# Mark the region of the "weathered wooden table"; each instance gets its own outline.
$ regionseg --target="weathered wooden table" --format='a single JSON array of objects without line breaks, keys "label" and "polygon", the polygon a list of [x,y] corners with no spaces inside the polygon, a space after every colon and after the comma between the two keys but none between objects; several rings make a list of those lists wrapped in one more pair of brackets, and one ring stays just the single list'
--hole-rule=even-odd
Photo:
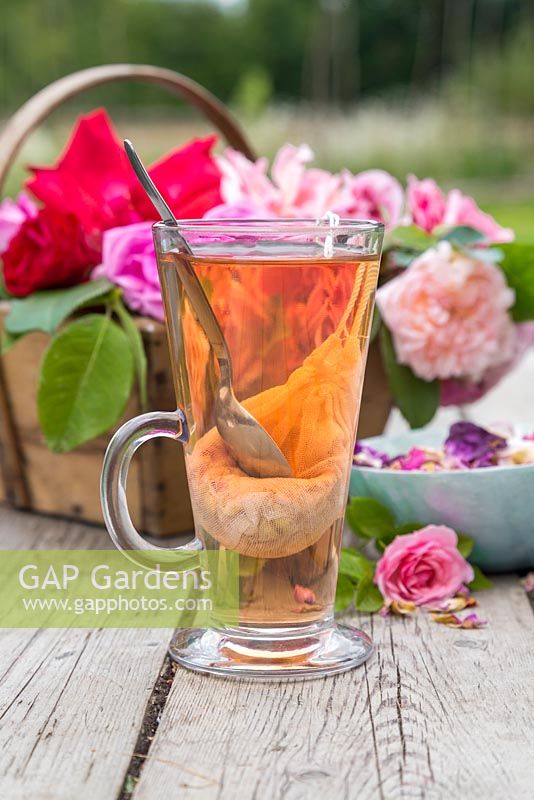
[{"label": "weathered wooden table", "polygon": [[[355,622],[372,633],[377,651],[363,668],[328,679],[274,683],[237,682],[199,676],[172,666],[165,653],[171,630],[7,630],[2,633],[0,652],[0,798],[7,800],[173,800],[177,798],[285,799],[304,798],[409,798],[528,799],[534,798],[534,615],[523,589],[515,576],[498,578],[493,589],[480,595],[482,614],[490,620],[487,628],[475,631],[452,630],[436,624],[422,613],[410,619],[357,616]],[[99,529],[4,510],[0,510],[0,548],[108,548],[107,535]]]}]

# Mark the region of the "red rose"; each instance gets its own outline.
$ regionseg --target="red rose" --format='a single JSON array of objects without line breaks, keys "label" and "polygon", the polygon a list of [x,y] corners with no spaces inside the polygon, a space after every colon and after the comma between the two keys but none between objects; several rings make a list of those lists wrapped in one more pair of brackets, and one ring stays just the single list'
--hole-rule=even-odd
[{"label": "red rose", "polygon": [[85,230],[94,235],[112,227],[126,225],[140,220],[140,216],[132,206],[130,194],[130,184],[136,180],[122,146],[117,138],[105,111],[98,110],[79,118],[67,146],[55,165],[51,167],[29,167],[35,175],[25,183],[27,187],[46,207],[64,213],[74,213],[80,220]]},{"label": "red rose", "polygon": [[[138,182],[105,111],[97,110],[79,119],[65,150],[54,167],[30,167],[34,175],[25,185],[47,208],[76,214],[87,233],[99,242],[103,231],[145,220],[150,221],[159,219],[157,213]],[[216,135],[202,139],[193,140],[182,148],[172,151],[149,169],[150,174],[178,218],[202,217],[204,213],[221,202],[220,187],[220,171],[211,153],[216,141]]]},{"label": "red rose", "polygon": [[[182,148],[171,152],[149,168],[150,176],[163,194],[176,216],[182,219],[203,217],[206,212],[223,201],[220,192],[220,171],[211,153],[217,139],[216,135],[202,139],[196,139],[191,141]],[[131,187],[132,204],[143,219],[150,220],[159,218],[139,182],[134,178]]]},{"label": "red rose", "polygon": [[66,287],[77,284],[88,278],[92,268],[99,263],[99,253],[89,246],[85,234],[77,217],[72,214],[65,214],[49,208],[40,209],[38,216],[26,220],[12,239],[2,258],[4,282],[7,290],[14,296],[23,297],[35,291],[54,288]]}]

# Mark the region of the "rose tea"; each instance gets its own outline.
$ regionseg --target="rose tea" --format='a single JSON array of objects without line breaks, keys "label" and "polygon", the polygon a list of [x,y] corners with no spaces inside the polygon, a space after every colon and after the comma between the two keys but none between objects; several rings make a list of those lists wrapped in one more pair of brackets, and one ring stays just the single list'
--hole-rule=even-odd
[{"label": "rose tea", "polygon": [[243,474],[230,456],[215,427],[214,394],[218,384],[218,367],[204,332],[178,278],[178,263],[185,255],[169,252],[160,261],[167,317],[180,319],[186,370],[174,369],[177,395],[184,393],[184,409],[195,420],[185,454],[198,537],[209,550],[226,547],[241,554],[241,591],[240,620],[247,624],[304,624],[332,613],[348,481],[369,328],[370,301],[377,279],[378,263],[376,257],[318,259],[306,256],[306,246],[296,247],[281,260],[235,257],[230,260],[206,257],[188,259],[207,292],[230,349],[233,362],[235,396],[252,412],[281,447],[296,477],[289,479],[255,479]]},{"label": "rose tea", "polygon": [[[188,546],[217,552],[221,565],[227,553],[239,555],[239,625],[224,624],[212,630],[186,629],[176,632],[170,651],[175,659],[189,668],[216,674],[285,675],[315,675],[342,671],[363,662],[371,651],[370,641],[360,630],[334,624],[333,613],[342,531],[379,264],[383,227],[371,222],[342,221],[337,225],[295,220],[252,221],[210,220],[179,223],[178,228],[157,223],[154,232],[177,399],[185,423],[174,435],[184,443],[187,474],[195,524],[195,540]],[[268,477],[249,474],[239,466],[217,429],[216,404],[221,382],[219,363],[181,280],[184,268],[195,271],[217,319],[230,352],[233,389],[237,399],[272,438],[291,467],[291,477]],[[132,541],[120,516],[108,513],[107,524],[121,547]],[[163,430],[161,416],[151,424],[155,435],[172,435],[172,423]],[[139,428],[147,438],[147,417],[144,426]]]}]

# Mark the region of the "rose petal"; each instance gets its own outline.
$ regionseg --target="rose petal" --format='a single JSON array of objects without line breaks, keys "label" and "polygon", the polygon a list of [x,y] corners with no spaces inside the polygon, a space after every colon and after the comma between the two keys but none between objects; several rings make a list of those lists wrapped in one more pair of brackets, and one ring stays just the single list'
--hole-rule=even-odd
[{"label": "rose petal", "polygon": [[467,597],[464,595],[459,595],[429,606],[424,606],[427,610],[435,613],[454,612],[462,611],[466,608],[474,607],[478,605],[478,601],[472,597]]},{"label": "rose petal", "polygon": [[488,621],[480,619],[475,613],[468,615],[462,619],[457,615],[453,613],[431,613],[432,618],[435,622],[449,626],[449,627],[467,629],[474,629],[482,627],[486,625]]},{"label": "rose petal", "polygon": [[311,604],[315,604],[317,601],[315,593],[309,588],[298,584],[297,583],[294,587],[293,593],[295,601],[299,603]]}]

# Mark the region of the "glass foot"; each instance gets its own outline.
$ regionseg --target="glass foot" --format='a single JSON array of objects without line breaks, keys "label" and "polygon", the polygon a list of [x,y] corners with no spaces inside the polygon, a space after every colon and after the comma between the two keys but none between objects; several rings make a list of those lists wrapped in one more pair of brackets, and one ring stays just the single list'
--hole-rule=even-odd
[{"label": "glass foot", "polygon": [[348,625],[331,624],[312,626],[304,630],[262,629],[261,633],[252,629],[182,629],[175,632],[169,648],[170,657],[183,666],[198,672],[228,677],[251,677],[265,679],[296,678],[313,678],[342,672],[358,666],[367,660],[373,651],[372,641],[366,633]]}]

